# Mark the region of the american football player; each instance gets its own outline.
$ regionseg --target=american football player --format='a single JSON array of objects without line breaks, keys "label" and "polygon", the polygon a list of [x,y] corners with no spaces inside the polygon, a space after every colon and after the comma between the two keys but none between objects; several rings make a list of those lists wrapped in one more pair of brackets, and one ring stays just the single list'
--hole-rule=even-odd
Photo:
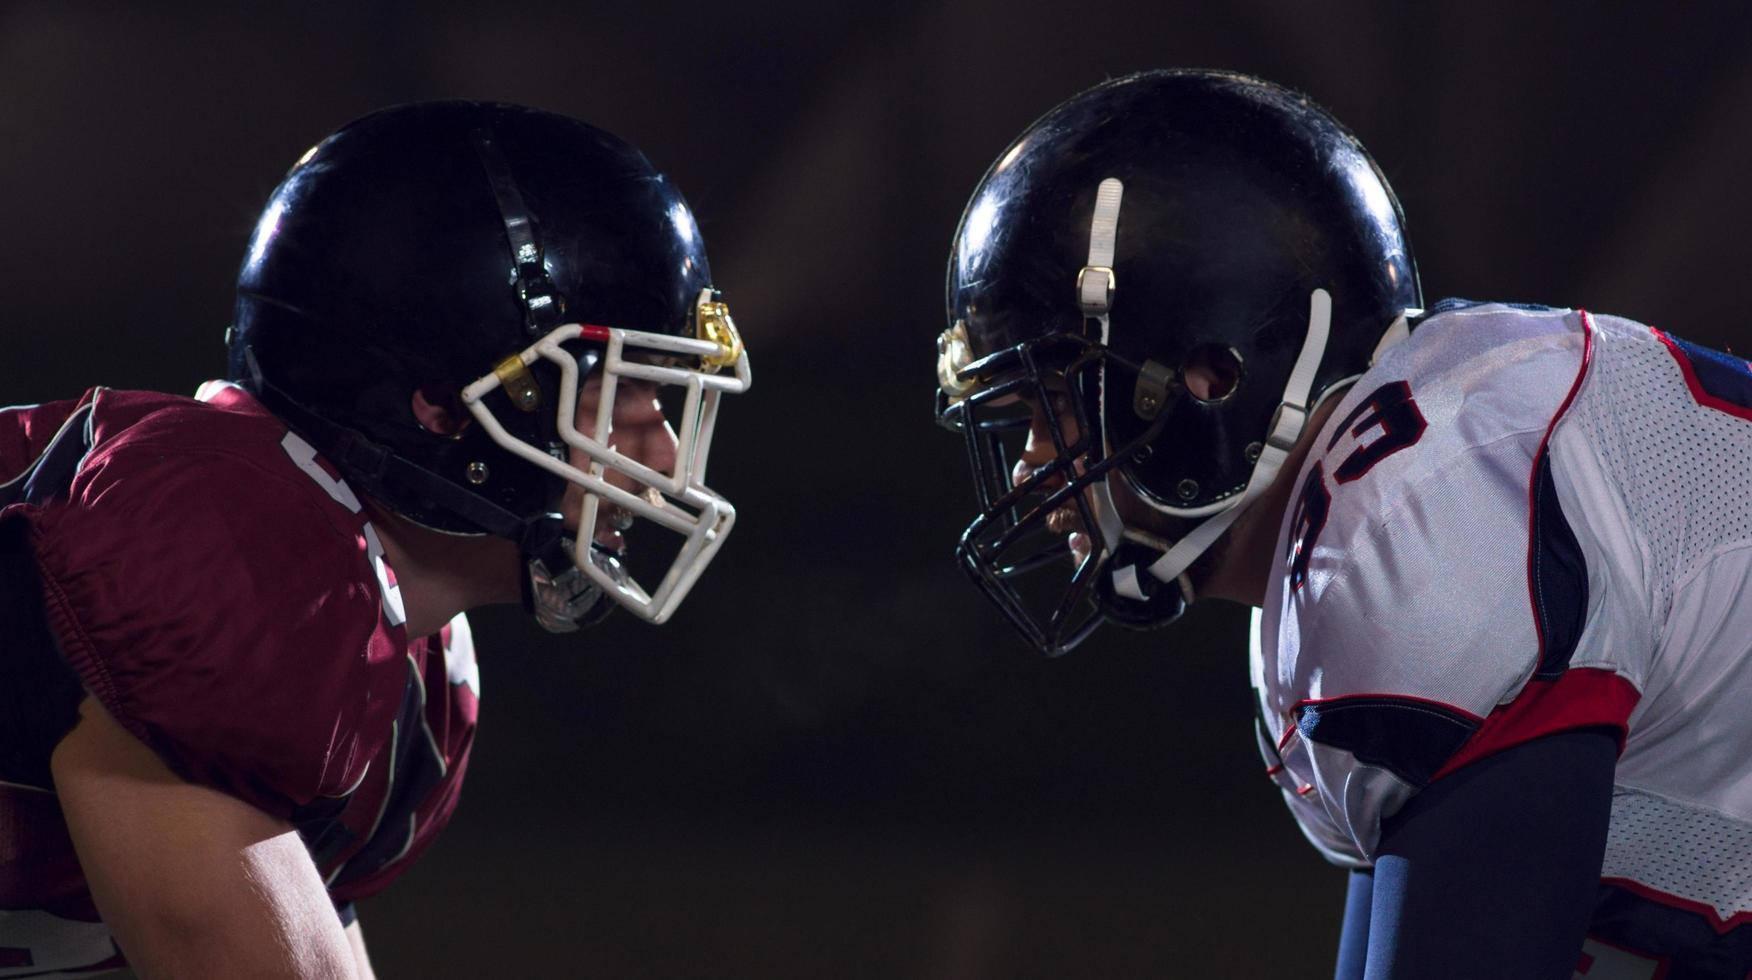
[{"label": "american football player", "polygon": [[1380,170],[1351,133],[1305,97],[1256,78],[1214,71],[1159,71],[1108,81],[1054,108],[1005,149],[977,187],[959,225],[948,270],[949,327],[938,340],[938,419],[964,437],[982,505],[958,545],[959,562],[1031,642],[1050,655],[1068,651],[1104,621],[1141,629],[1169,624],[1197,597],[1257,606],[1251,666],[1264,764],[1312,844],[1351,874],[1338,977],[1747,977],[1752,962],[1752,568],[1752,364],[1645,325],[1581,310],[1445,301],[1425,310],[1400,207]]},{"label": "american football player", "polygon": [[229,380],[206,383],[195,398],[96,387],[69,401],[0,410],[0,977],[80,976],[128,964],[142,976],[370,977],[353,902],[386,887],[429,847],[454,809],[474,734],[480,681],[465,609],[518,600],[549,630],[572,631],[619,607],[656,624],[668,619],[732,530],[734,508],[703,482],[720,397],[749,387],[749,359],[718,292],[688,204],[635,147],[575,119],[512,105],[444,101],[390,108],[349,124],[304,154],[271,196],[248,245],[229,334]]}]

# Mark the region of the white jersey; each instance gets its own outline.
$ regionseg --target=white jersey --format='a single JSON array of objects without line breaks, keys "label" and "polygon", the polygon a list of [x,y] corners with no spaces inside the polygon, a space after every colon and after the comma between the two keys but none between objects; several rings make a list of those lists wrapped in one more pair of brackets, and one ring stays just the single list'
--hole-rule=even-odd
[{"label": "white jersey", "polygon": [[1260,612],[1251,672],[1260,699],[1262,752],[1306,836],[1332,861],[1355,868],[1372,864],[1382,822],[1432,779],[1478,758],[1556,731],[1600,725],[1623,732],[1602,880],[1648,899],[1706,917],[1719,933],[1752,918],[1752,366],[1631,321],[1579,312],[1484,305],[1434,315],[1359,380],[1341,399],[1301,471],[1277,546],[1283,561]]}]

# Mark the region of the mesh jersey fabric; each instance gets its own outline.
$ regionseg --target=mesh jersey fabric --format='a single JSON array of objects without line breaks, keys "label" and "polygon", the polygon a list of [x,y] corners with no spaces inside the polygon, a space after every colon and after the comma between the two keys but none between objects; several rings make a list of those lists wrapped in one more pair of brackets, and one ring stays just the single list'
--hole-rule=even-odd
[{"label": "mesh jersey fabric", "polygon": [[[1299,493],[1317,472],[1329,499],[1317,534],[1304,510],[1292,507],[1279,534],[1280,573],[1273,576],[1254,640],[1252,675],[1260,699],[1261,750],[1302,830],[1330,861],[1355,868],[1371,863],[1381,822],[1430,780],[1473,758],[1564,728],[1608,726],[1623,734],[1603,878],[1728,927],[1752,908],[1752,724],[1744,710],[1752,696],[1752,553],[1752,405],[1742,414],[1698,385],[1696,358],[1657,331],[1628,319],[1484,304],[1434,316],[1363,376],[1335,410],[1298,477]],[[1540,506],[1555,506],[1580,555],[1577,624],[1563,657],[1554,659],[1549,624],[1540,620]],[[1426,424],[1418,436],[1345,483],[1331,474],[1388,432],[1384,425],[1342,427],[1375,392],[1403,382]]]}]

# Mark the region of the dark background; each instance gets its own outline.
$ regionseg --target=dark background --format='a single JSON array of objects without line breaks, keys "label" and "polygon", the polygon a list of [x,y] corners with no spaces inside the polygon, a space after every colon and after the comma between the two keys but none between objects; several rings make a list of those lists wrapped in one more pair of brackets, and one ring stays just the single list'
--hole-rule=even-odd
[{"label": "dark background", "polygon": [[1032,656],[952,565],[949,551],[972,503],[957,440],[933,428],[929,412],[946,248],[967,193],[1007,141],[1057,100],[1113,74],[1174,64],[1244,69],[1305,90],[1347,122],[1373,151],[1405,204],[1427,294],[1529,300],[1631,315],[1709,345],[1752,349],[1742,298],[1752,142],[1752,6],[1695,4],[1651,20],[1631,5],[1141,2],[1079,6],[1040,0],[716,5],[687,0],[605,5],[532,2],[478,9],[397,2],[183,3],[8,2],[0,6],[0,404],[70,396],[92,384],[186,391],[221,371],[232,280],[257,208],[294,158],[341,122],[394,101],[453,96],[522,101],[595,121],[640,145],[688,193],[754,360],[756,387],[726,406],[712,472],[742,514],[734,538],[677,617],[659,631],[623,615],[579,640],[550,639],[513,610],[478,615],[486,701],[467,794],[442,843],[361,917],[382,976],[825,977],[1317,976],[1330,968],[1343,882],[1304,842],[1263,776],[1251,733],[1243,610],[1205,607],[1161,634],[1105,634],[1058,662]]}]

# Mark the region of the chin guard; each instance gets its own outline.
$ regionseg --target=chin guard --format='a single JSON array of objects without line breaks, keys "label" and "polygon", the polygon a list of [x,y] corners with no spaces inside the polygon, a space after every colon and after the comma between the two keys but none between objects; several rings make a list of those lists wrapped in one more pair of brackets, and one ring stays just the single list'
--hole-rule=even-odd
[{"label": "chin guard", "polygon": [[[569,559],[574,542],[564,538],[561,559],[564,570],[557,575],[550,572],[547,562],[540,558],[529,558],[523,585],[523,605],[543,628],[553,633],[568,633],[600,622],[612,612],[616,603]],[[627,575],[617,555],[593,543],[590,548],[590,560],[596,568],[612,578],[624,579]]]},{"label": "chin guard", "polygon": [[1125,572],[1146,566],[1161,553],[1140,543],[1127,541],[1119,547],[1104,574],[1099,577],[1096,587],[1096,602],[1106,620],[1129,629],[1146,630],[1164,626],[1178,619],[1189,605],[1191,598],[1184,573],[1167,582],[1160,581],[1148,574],[1136,576],[1136,588],[1142,597],[1124,595],[1116,580]]}]

